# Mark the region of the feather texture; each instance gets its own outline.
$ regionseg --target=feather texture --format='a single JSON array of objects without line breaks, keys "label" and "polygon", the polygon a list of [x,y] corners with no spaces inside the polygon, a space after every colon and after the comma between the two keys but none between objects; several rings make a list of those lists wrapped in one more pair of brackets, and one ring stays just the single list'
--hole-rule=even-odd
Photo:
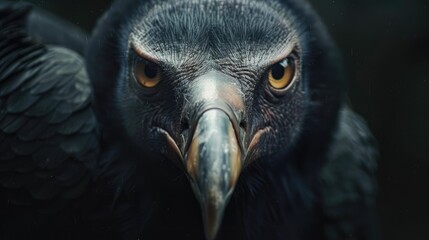
[{"label": "feather texture", "polygon": [[376,176],[378,153],[377,144],[362,118],[346,107],[340,112],[339,126],[327,157],[328,161],[321,173],[323,204],[323,208],[326,219],[325,233],[328,239],[336,240],[345,239],[377,239],[377,226],[375,214],[377,185],[376,182]]},{"label": "feather texture", "polygon": [[[0,188],[4,188],[8,199],[21,199],[17,203],[31,204],[42,209],[43,201],[55,201],[57,206],[65,206],[65,203],[82,195],[88,185],[90,173],[96,162],[97,144],[96,119],[91,107],[91,90],[82,58],[74,52],[60,47],[46,46],[32,38],[26,31],[27,18],[32,9],[26,5],[14,4],[12,5],[0,5],[0,75],[0,110],[1,114],[0,123]],[[47,210],[45,205],[43,212]]]}]

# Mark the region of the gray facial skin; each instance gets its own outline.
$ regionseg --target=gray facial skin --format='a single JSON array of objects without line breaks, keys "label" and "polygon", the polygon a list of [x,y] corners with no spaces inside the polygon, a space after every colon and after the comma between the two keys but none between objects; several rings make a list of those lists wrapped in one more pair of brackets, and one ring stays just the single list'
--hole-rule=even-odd
[{"label": "gray facial skin", "polygon": [[[314,118],[333,123],[338,106],[338,91],[334,90],[337,78],[330,79],[328,68],[328,54],[320,55],[322,47],[310,42],[318,38],[323,40],[320,44],[327,42],[323,34],[317,37],[308,35],[308,28],[314,25],[304,23],[302,19],[313,20],[296,14],[293,8],[298,5],[305,10],[305,3],[248,0],[226,1],[203,1],[158,1],[117,3],[118,13],[129,11],[130,17],[114,19],[104,25],[117,24],[118,31],[111,37],[121,46],[109,54],[108,49],[94,59],[105,61],[116,61],[118,69],[113,69],[111,74],[104,73],[96,78],[112,79],[109,86],[99,80],[95,80],[96,99],[111,91],[113,102],[109,106],[119,112],[120,132],[136,146],[164,155],[185,172],[201,206],[207,238],[214,239],[221,223],[225,208],[237,184],[247,168],[254,163],[271,164],[282,156],[293,154],[293,148],[305,134],[324,135],[323,131],[330,131],[331,124],[315,123]],[[268,75],[273,66],[286,59],[293,61],[295,69],[291,85],[282,89],[275,89],[269,84]],[[160,72],[161,80],[154,88],[142,87],[135,78],[135,61],[146,61],[156,65]],[[287,162],[290,158],[283,158],[279,163]],[[305,71],[310,65],[315,71]],[[314,88],[314,94],[310,94],[310,88]],[[321,140],[320,146],[328,142]],[[316,109],[324,105],[324,110]]]},{"label": "gray facial skin", "polygon": [[[232,3],[216,1],[205,1],[192,3],[162,3],[155,8],[142,10],[141,17],[132,23],[128,41],[129,65],[124,72],[128,76],[121,89],[132,89],[133,96],[122,96],[133,108],[123,109],[130,135],[139,134],[135,138],[151,139],[168,138],[171,148],[164,148],[164,154],[171,156],[172,148],[185,167],[195,193],[201,204],[206,232],[208,239],[214,239],[219,228],[225,207],[237,182],[241,169],[247,164],[262,156],[271,154],[288,146],[299,131],[305,111],[306,98],[304,85],[300,78],[301,51],[299,31],[276,10],[277,4],[268,5],[262,2],[254,2],[245,5],[240,1]],[[272,89],[267,82],[267,73],[272,65],[288,57],[292,57],[296,64],[297,70],[291,87],[283,90]],[[153,89],[146,89],[135,84],[132,62],[134,58],[142,58],[157,64],[161,72],[161,83]],[[254,22],[258,18],[263,18],[268,21]]]}]

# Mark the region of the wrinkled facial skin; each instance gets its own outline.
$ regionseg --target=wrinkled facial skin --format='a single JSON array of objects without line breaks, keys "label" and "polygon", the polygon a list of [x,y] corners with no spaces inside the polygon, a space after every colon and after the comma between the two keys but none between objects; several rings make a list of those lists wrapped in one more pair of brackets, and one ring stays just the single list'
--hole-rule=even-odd
[{"label": "wrinkled facial skin", "polygon": [[[201,208],[206,238],[210,240],[215,239],[222,222],[223,215],[243,169],[255,161],[270,161],[279,155],[287,152],[300,134],[309,104],[309,96],[304,75],[302,54],[306,48],[304,33],[299,31],[287,9],[281,5],[256,1],[238,0],[234,2],[204,1],[186,3],[179,1],[165,1],[154,4],[148,3],[135,10],[128,25],[119,33],[126,39],[120,50],[123,56],[115,99],[118,103],[124,129],[135,145],[161,155],[175,163],[187,176]],[[293,76],[288,86],[277,90],[271,84],[273,67],[286,62],[293,66]],[[142,70],[136,71],[141,62],[155,66],[160,75],[160,80],[146,86],[140,81]]]},{"label": "wrinkled facial skin", "polygon": [[[186,104],[193,94],[193,80],[213,70],[230,76],[244,103],[244,113],[240,123],[246,135],[243,145],[246,146],[245,164],[286,150],[298,135],[303,121],[308,100],[306,93],[306,85],[301,71],[303,63],[301,57],[303,45],[300,33],[291,16],[284,16],[289,12],[279,5],[261,7],[265,2],[244,4],[239,1],[235,2],[205,1],[201,3],[183,3],[179,1],[168,1],[160,4],[155,8],[145,6],[137,10],[129,28],[124,33],[128,38],[128,45],[122,50],[127,53],[128,63],[122,71],[122,78],[117,98],[126,103],[122,106],[133,106],[121,109],[128,134],[134,137],[135,141],[149,144],[153,151],[159,151],[162,145],[161,153],[172,159],[183,157],[186,140],[186,131],[189,126]],[[291,88],[283,91],[275,91],[268,85],[268,72],[271,66],[287,57],[292,57],[297,68]],[[156,87],[148,89],[138,85],[134,75],[134,61],[143,57],[157,63],[161,72],[161,81]],[[181,153],[169,147],[169,141],[174,141]]]}]

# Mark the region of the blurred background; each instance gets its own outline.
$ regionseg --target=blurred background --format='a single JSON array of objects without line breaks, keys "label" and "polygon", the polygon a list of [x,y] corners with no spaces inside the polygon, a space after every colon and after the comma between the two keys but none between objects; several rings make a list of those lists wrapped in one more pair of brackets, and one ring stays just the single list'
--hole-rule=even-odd
[{"label": "blurred background", "polygon": [[[342,53],[347,71],[350,88],[349,93],[353,108],[365,118],[380,144],[381,158],[379,164],[378,178],[379,184],[378,213],[383,239],[396,240],[429,240],[429,69],[429,0],[310,0],[327,25]],[[108,7],[110,0],[80,0],[68,1],[46,0],[29,1],[74,23],[90,32],[98,18]]]}]

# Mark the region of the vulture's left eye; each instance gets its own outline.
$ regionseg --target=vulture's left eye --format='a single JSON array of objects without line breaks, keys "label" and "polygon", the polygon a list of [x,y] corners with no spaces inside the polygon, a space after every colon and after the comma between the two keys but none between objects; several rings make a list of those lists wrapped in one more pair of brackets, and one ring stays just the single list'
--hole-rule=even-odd
[{"label": "vulture's left eye", "polygon": [[148,88],[152,88],[158,85],[161,79],[160,73],[160,69],[158,65],[154,63],[147,61],[144,60],[140,60],[135,63],[134,68],[134,73],[137,80],[142,86]]},{"label": "vulture's left eye", "polygon": [[269,69],[269,73],[268,77],[269,83],[272,88],[280,90],[281,89],[285,89],[289,86],[290,86],[294,78],[295,74],[295,66],[293,58],[289,57],[290,58],[287,58],[282,61],[275,64]]}]

